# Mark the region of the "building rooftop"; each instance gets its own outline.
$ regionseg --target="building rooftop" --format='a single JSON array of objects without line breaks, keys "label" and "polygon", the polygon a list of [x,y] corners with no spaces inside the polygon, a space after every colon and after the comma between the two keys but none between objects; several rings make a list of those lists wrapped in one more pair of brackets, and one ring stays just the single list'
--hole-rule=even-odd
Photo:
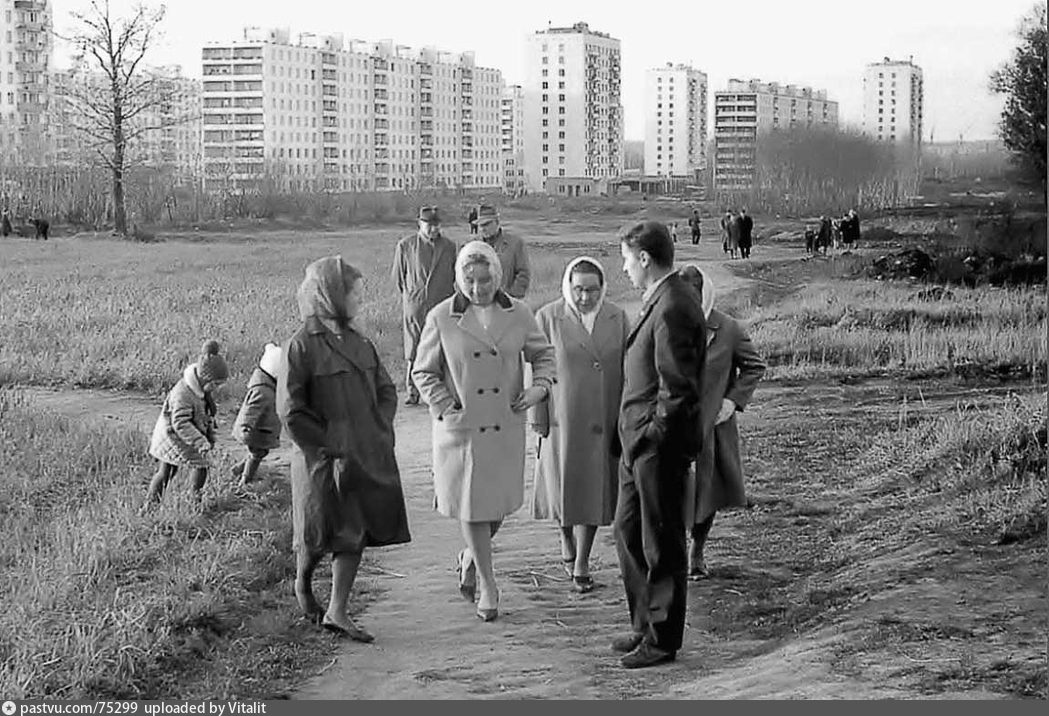
[{"label": "building rooftop", "polygon": [[727,89],[716,91],[716,94],[731,92],[751,92],[829,101],[834,100],[828,100],[826,90],[819,90],[806,86],[799,86],[791,84],[781,84],[777,82],[763,82],[758,79],[741,80],[729,79]]},{"label": "building rooftop", "polygon": [[913,56],[909,56],[907,60],[893,60],[886,56],[881,62],[876,62],[868,63],[867,67],[880,66],[886,66],[890,65],[897,66],[908,66],[919,67],[913,61]]},{"label": "building rooftop", "polygon": [[538,30],[535,34],[585,34],[605,38],[612,39],[610,34],[594,31],[589,29],[588,23],[584,22],[578,22],[570,27],[549,27],[545,30]]}]

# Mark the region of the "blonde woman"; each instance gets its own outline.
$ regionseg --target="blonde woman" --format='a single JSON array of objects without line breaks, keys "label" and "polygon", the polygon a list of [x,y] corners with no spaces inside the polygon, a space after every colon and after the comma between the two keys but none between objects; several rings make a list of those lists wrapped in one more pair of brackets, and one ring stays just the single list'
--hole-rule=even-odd
[{"label": "blonde woman", "polygon": [[[465,545],[458,558],[460,592],[471,601],[477,596],[477,617],[489,622],[498,616],[499,594],[492,564],[491,543],[504,518],[522,506],[525,457],[525,422],[527,410],[546,398],[555,374],[555,352],[537,325],[533,313],[526,304],[508,295],[502,288],[501,265],[494,249],[483,241],[472,241],[461,248],[456,261],[456,293],[430,310],[421,335],[412,376],[432,416],[435,507],[441,514],[459,520]],[[524,388],[524,360],[532,365],[532,386]]]}]

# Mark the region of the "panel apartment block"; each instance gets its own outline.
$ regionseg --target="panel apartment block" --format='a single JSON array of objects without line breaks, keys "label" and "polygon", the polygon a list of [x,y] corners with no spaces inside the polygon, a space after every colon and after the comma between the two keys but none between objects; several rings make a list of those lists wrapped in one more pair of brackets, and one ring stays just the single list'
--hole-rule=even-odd
[{"label": "panel apartment block", "polygon": [[828,99],[825,91],[752,79],[747,82],[730,78],[727,89],[715,92],[715,140],[714,189],[747,189],[753,184],[758,139],[762,134],[782,129],[838,126],[838,102]]},{"label": "panel apartment block", "polygon": [[0,165],[9,164],[43,163],[48,157],[47,129],[48,109],[50,96],[49,81],[52,58],[52,8],[46,0],[0,0]]},{"label": "panel apartment block", "polygon": [[863,79],[863,127],[865,134],[881,141],[891,142],[919,151],[922,143],[924,94],[922,69],[910,59],[906,61],[894,61],[886,57],[882,62],[867,64]]},{"label": "panel apartment block", "polygon": [[203,48],[204,162],[208,189],[240,189],[272,184],[284,190],[325,190],[344,191],[401,190],[429,187],[500,187],[502,180],[500,121],[502,80],[499,70],[475,67],[473,53],[450,54],[430,48],[416,49],[387,42],[345,41],[342,35],[299,35],[293,44],[288,31],[247,28],[241,41]]},{"label": "panel apartment block", "polygon": [[644,149],[644,167],[647,175],[684,178],[699,182],[706,167],[707,106],[707,75],[686,65],[667,63],[666,67],[648,70],[646,74],[646,125]]},{"label": "panel apartment block", "polygon": [[606,34],[590,30],[586,23],[578,23],[570,27],[537,31],[527,39],[526,81],[524,85],[524,154],[526,182],[531,191],[544,191],[547,178],[572,177],[591,179],[610,179],[620,175],[623,162],[623,113],[620,97],[621,60],[620,41]]},{"label": "panel apartment block", "polygon": [[512,85],[505,88],[502,98],[501,121],[501,150],[503,161],[503,190],[511,195],[522,192],[525,188],[524,161],[524,113],[523,88],[519,85]]}]

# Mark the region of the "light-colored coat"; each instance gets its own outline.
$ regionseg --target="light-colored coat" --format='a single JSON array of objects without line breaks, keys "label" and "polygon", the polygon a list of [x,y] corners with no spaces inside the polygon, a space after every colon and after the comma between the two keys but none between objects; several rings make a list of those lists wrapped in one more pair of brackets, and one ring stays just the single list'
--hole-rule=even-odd
[{"label": "light-colored coat", "polygon": [[489,329],[485,331],[466,297],[459,293],[437,305],[427,316],[411,375],[432,415],[435,506],[440,513],[464,521],[497,521],[517,510],[523,503],[526,412],[514,413],[510,404],[523,391],[523,358],[532,365],[532,384],[549,388],[556,372],[554,350],[541,331],[529,306],[498,291]]},{"label": "light-colored coat", "polygon": [[618,484],[619,452],[617,425],[623,382],[622,362],[629,326],[625,311],[613,304],[604,301],[598,310],[591,335],[563,297],[546,305],[537,312],[537,322],[554,347],[557,360],[557,377],[549,398],[534,409],[533,421],[541,437],[538,444],[532,514],[537,519],[555,519],[562,525],[610,525],[614,516]]},{"label": "light-colored coat", "polygon": [[209,467],[208,454],[212,446],[207,436],[211,419],[206,410],[205,397],[196,374],[196,364],[192,364],[184,370],[183,376],[169,392],[165,399],[151,436],[149,454],[156,459],[172,465],[205,468]]},{"label": "light-colored coat", "polygon": [[733,400],[739,412],[745,410],[766,367],[739,321],[713,308],[707,320],[707,351],[703,377],[701,412],[701,451],[696,463],[696,478],[685,505],[692,505],[694,513],[686,524],[704,522],[718,510],[727,507],[744,507],[746,502],[737,420],[735,415],[715,427],[714,422],[724,397]]},{"label": "light-colored coat", "polygon": [[436,304],[452,295],[455,289],[455,270],[456,248],[454,243],[442,236],[433,241],[428,260],[424,261],[422,257],[425,240],[417,233],[400,239],[395,248],[392,275],[402,297],[402,320],[404,357],[410,361],[414,358],[422,328],[426,315]]}]

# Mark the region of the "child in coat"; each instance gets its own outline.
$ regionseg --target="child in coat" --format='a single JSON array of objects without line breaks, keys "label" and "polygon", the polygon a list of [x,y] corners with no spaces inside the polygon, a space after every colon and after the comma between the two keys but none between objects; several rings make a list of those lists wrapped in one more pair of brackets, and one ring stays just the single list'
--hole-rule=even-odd
[{"label": "child in coat", "polygon": [[232,430],[233,437],[247,448],[247,457],[233,469],[234,476],[239,478],[239,489],[253,481],[260,464],[270,451],[278,447],[282,426],[276,410],[276,384],[282,349],[273,343],[267,343],[258,365],[250,377],[246,394]]},{"label": "child in coat", "polygon": [[220,352],[218,341],[209,340],[204,343],[198,360],[185,368],[182,376],[166,397],[152,434],[149,450],[150,455],[158,460],[158,468],[148,488],[145,508],[159,502],[168,483],[181,466],[188,468],[193,472],[192,488],[198,500],[206,480],[210,454],[214,443],[214,391],[228,379],[228,367]]}]

